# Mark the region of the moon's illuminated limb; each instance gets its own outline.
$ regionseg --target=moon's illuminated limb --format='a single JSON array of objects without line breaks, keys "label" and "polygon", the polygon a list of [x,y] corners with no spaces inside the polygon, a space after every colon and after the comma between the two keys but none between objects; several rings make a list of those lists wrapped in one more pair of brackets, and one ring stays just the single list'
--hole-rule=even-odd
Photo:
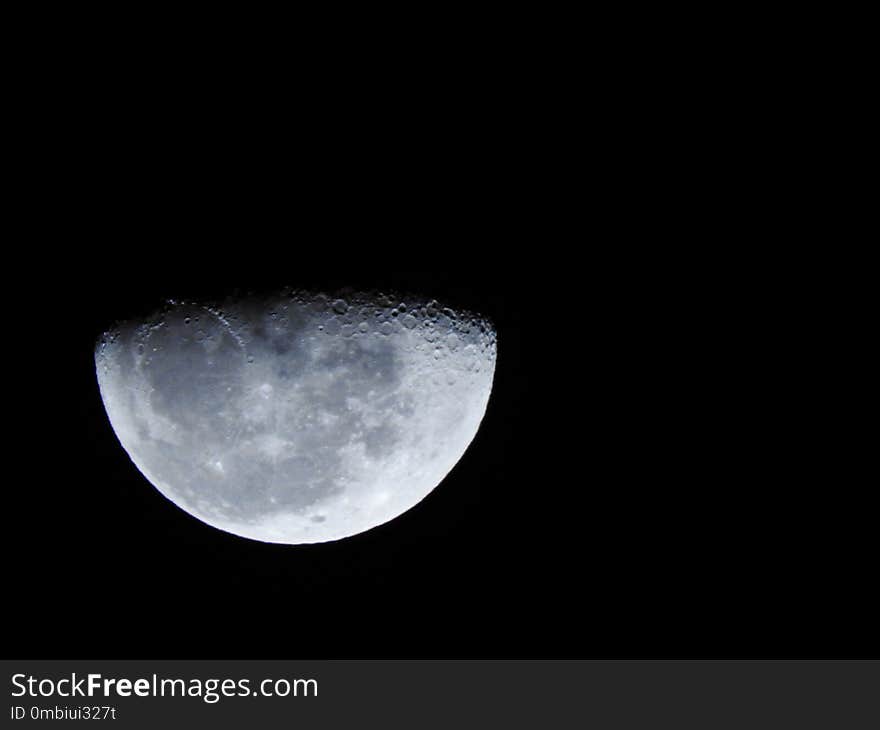
[{"label": "moon's illuminated limb", "polygon": [[167,498],[206,523],[235,534],[267,542],[316,543],[351,536],[392,519],[422,500],[451,470],[477,432],[491,392],[496,350],[494,329],[482,318],[412,299],[400,300],[361,294],[338,298],[299,292],[262,300],[229,301],[218,307],[176,302],[148,321],[122,325],[104,335],[96,350],[97,374],[103,401],[116,434],[137,467]]}]

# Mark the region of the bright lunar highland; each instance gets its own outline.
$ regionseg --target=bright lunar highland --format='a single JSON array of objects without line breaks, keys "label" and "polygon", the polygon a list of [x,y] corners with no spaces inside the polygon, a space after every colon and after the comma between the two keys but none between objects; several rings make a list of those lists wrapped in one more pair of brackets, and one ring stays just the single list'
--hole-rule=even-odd
[{"label": "bright lunar highland", "polygon": [[234,299],[214,304],[172,302],[149,319],[117,325],[100,339],[95,354],[99,387],[113,430],[136,466],[164,496],[205,523],[234,534],[266,542],[297,544],[331,541],[354,535],[393,519],[425,498],[456,464],[476,434],[491,394],[496,355],[496,334],[491,324],[480,316],[443,307],[438,302],[376,294],[325,295],[305,292],[286,292],[273,297]]}]

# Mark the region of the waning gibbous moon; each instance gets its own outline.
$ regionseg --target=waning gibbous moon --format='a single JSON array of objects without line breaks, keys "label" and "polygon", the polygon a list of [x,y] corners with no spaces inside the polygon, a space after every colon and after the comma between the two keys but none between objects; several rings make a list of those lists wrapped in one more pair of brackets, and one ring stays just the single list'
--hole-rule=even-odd
[{"label": "waning gibbous moon", "polygon": [[418,299],[351,293],[339,297],[294,290],[272,297],[233,299],[217,304],[171,302],[148,320],[121,324],[102,335],[94,354],[102,399],[115,433],[137,468],[169,500],[204,522],[225,531],[264,542],[298,544],[339,540],[392,520],[424,499],[454,467],[476,434],[490,398],[496,358],[496,331],[485,318]]}]

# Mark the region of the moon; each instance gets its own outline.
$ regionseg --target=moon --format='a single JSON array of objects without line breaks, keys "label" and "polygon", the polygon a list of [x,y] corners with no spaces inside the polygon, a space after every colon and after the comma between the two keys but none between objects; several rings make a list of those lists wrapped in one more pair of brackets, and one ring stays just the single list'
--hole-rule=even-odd
[{"label": "moon", "polygon": [[350,292],[342,296],[289,290],[269,297],[231,298],[220,303],[172,302],[146,320],[124,322],[103,333],[94,352],[101,397],[115,434],[137,468],[167,499],[208,525],[246,538],[273,543],[298,544],[332,541],[354,535],[394,519],[424,499],[454,467],[476,435],[490,398],[496,359],[496,331],[488,319],[416,297]]}]

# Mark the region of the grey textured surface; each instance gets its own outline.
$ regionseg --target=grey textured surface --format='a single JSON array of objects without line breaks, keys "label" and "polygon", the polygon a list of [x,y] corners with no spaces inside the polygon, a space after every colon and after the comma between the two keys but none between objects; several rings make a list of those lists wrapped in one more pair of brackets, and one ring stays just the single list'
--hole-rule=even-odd
[{"label": "grey textured surface", "polygon": [[119,440],[141,472],[170,500],[210,525],[243,536],[268,542],[311,543],[343,538],[384,523],[421,501],[455,465],[477,432],[491,392],[497,344],[492,326],[479,316],[454,311],[433,302],[366,294],[331,296],[302,292],[287,292],[271,298],[232,300],[216,304],[173,303],[143,322],[126,322],[107,332],[95,348],[97,376],[105,408]]}]

